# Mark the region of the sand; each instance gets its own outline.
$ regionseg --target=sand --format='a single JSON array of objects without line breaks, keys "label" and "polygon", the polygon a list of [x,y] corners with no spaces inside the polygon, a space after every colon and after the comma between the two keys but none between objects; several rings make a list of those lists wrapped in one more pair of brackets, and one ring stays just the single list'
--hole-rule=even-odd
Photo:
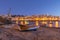
[{"label": "sand", "polygon": [[52,28],[40,27],[37,31],[33,31],[23,32],[13,29],[1,28],[0,29],[0,40],[60,40],[60,29],[54,28]]}]

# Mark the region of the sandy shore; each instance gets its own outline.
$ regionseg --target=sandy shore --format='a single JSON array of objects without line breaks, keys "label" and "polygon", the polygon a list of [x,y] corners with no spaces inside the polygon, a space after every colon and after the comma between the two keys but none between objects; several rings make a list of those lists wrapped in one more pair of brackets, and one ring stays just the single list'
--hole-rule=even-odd
[{"label": "sandy shore", "polygon": [[41,27],[36,31],[32,31],[26,32],[21,32],[17,30],[12,29],[0,28],[0,40],[60,40],[60,29],[53,28],[49,28]]}]

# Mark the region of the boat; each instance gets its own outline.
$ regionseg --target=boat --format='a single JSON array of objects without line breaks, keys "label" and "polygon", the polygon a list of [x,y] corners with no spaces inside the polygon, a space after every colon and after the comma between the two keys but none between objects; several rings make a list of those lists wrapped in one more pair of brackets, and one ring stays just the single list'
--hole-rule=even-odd
[{"label": "boat", "polygon": [[35,31],[40,27],[30,27],[32,28],[28,28],[28,30]]},{"label": "boat", "polygon": [[40,27],[38,26],[33,27],[26,25],[22,25],[18,24],[20,28],[20,31],[35,31]]}]

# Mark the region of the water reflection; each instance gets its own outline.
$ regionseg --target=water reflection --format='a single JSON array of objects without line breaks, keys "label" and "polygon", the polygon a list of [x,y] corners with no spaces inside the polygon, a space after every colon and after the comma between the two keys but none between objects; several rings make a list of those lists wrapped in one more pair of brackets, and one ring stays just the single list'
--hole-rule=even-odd
[{"label": "water reflection", "polygon": [[[45,23],[45,26],[52,27],[60,27],[60,21],[53,21],[49,22],[51,21],[45,22],[43,22],[39,21],[38,24],[38,26],[42,25],[42,27]],[[31,22],[30,20],[29,24],[32,25],[36,25],[36,23],[35,22]]]}]

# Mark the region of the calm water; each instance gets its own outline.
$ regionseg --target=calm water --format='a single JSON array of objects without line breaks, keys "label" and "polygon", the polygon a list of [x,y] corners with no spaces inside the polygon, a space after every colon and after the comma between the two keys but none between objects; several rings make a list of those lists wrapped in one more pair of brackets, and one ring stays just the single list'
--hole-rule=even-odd
[{"label": "calm water", "polygon": [[[46,26],[47,24],[49,27],[49,24],[52,24],[52,27],[56,27],[56,22],[54,21],[51,23],[47,22]],[[29,25],[35,25],[37,23],[33,22],[29,22]],[[58,27],[60,27],[60,20],[58,23]],[[43,22],[39,22],[39,25],[43,24],[41,23]]]}]

